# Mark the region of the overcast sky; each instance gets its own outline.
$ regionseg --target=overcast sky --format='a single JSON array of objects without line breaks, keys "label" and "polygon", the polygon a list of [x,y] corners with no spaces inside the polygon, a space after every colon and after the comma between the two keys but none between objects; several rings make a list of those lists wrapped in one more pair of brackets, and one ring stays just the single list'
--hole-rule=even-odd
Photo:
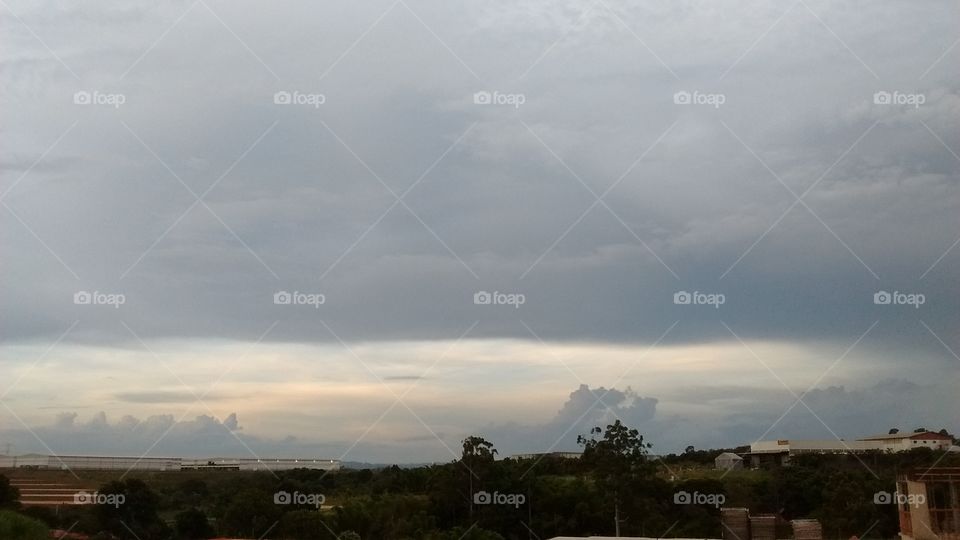
[{"label": "overcast sky", "polygon": [[956,2],[722,1],[449,2],[429,0],[251,4],[226,1],[58,3],[16,1],[0,4],[3,136],[0,164],[0,450],[141,455],[285,455],[385,462],[446,461],[469,434],[484,434],[504,453],[576,448],[576,435],[619,417],[640,429],[658,452],[738,445],[777,437],[853,438],[896,427],[960,430],[960,309],[960,69]]}]

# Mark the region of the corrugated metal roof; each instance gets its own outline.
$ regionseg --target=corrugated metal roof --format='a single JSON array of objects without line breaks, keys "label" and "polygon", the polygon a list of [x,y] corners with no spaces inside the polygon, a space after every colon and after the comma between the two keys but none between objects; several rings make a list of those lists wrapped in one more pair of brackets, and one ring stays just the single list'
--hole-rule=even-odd
[{"label": "corrugated metal roof", "polygon": [[862,441],[871,440],[882,440],[911,438],[923,438],[950,439],[950,437],[934,432],[927,431],[925,432],[910,432],[906,433],[902,432],[893,434],[881,434],[857,439]]}]

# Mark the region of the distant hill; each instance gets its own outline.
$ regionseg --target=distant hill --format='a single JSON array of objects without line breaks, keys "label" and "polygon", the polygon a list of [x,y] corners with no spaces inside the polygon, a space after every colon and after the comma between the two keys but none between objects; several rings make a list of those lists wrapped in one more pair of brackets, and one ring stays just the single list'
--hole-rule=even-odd
[{"label": "distant hill", "polygon": [[432,462],[414,463],[399,463],[393,464],[375,463],[348,461],[341,462],[341,467],[344,469],[360,470],[365,469],[378,470],[388,468],[395,465],[402,469],[409,469],[422,467],[426,467],[436,464]]}]

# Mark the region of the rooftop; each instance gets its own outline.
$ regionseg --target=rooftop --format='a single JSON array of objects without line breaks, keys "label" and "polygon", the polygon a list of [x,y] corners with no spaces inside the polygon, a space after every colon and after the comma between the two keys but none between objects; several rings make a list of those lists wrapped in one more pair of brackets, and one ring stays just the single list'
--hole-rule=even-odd
[{"label": "rooftop", "polygon": [[952,439],[950,437],[939,433],[928,431],[922,432],[900,432],[892,434],[880,434],[862,438],[857,440],[884,440],[910,438],[941,439],[946,440]]}]

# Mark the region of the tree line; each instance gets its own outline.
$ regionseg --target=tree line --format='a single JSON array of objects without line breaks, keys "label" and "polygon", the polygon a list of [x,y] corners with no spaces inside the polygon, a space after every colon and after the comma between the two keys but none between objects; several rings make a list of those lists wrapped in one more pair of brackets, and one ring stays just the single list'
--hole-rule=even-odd
[{"label": "tree line", "polygon": [[[617,422],[578,437],[583,452],[580,458],[499,459],[494,443],[476,435],[463,439],[460,459],[448,463],[412,468],[391,467],[375,470],[252,472],[221,471],[166,473],[138,473],[137,477],[103,483],[98,493],[123,495],[124,504],[50,508],[18,506],[16,490],[0,475],[0,518],[0,537],[31,539],[26,531],[56,527],[91,534],[97,540],[189,540],[221,536],[308,540],[417,540],[514,540],[587,535],[721,538],[720,506],[747,506],[752,512],[777,514],[785,523],[792,518],[818,518],[826,536],[847,538],[870,531],[870,537],[895,538],[898,524],[895,505],[876,504],[875,493],[894,491],[897,473],[914,467],[960,465],[956,457],[923,449],[897,454],[799,456],[789,467],[723,472],[712,469],[712,460],[721,450],[698,451],[690,447],[682,454],[654,458],[649,452],[650,445],[637,430]],[[6,533],[4,527],[20,527],[16,536]]]}]

